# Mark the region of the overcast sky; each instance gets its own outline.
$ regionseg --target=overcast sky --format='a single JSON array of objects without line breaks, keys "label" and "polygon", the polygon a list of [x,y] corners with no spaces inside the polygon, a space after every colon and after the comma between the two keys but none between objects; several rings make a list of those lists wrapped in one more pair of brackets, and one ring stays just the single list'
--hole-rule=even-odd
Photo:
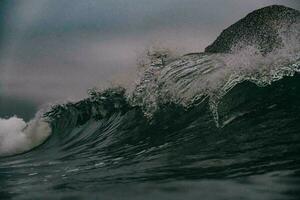
[{"label": "overcast sky", "polygon": [[156,45],[173,49],[180,53],[197,52],[201,51],[216,38],[221,31],[253,10],[269,5],[276,4],[286,5],[293,8],[300,9],[300,0],[294,0],[205,0],[28,0],[24,1],[12,0],[1,0],[0,11],[0,92],[10,95],[22,97],[38,102],[46,102],[67,99],[76,99],[84,97],[87,89],[95,86],[100,87],[106,87],[110,82],[129,83],[134,81],[136,69],[135,62],[139,53],[149,46]]}]

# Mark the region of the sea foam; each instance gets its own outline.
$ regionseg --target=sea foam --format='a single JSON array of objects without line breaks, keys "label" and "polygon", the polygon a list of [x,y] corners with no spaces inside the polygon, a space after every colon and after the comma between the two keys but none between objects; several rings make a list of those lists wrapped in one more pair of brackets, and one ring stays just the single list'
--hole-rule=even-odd
[{"label": "sea foam", "polygon": [[51,129],[50,126],[44,119],[37,117],[33,119],[27,123],[22,119],[15,116],[8,119],[0,119],[0,156],[7,156],[22,153],[28,151],[33,148],[43,143],[48,137],[51,133]]}]

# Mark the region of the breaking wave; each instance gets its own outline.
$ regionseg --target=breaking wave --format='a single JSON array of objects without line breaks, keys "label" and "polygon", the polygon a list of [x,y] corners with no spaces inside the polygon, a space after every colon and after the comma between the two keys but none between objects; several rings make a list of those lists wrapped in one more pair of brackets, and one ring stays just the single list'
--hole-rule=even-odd
[{"label": "breaking wave", "polygon": [[[39,191],[29,198],[41,198],[44,191],[51,199],[59,194],[63,197],[72,194],[82,198],[96,194],[103,188],[114,193],[118,197],[122,197],[125,182],[128,189],[126,197],[131,198],[140,193],[144,197],[156,190],[159,184],[169,183],[166,191],[182,189],[182,181],[190,182],[208,179],[234,181],[235,187],[247,187],[243,181],[248,183],[256,180],[250,179],[264,173],[268,187],[258,199],[280,199],[300,188],[293,181],[284,183],[294,187],[281,188],[278,180],[293,174],[299,174],[300,125],[300,60],[299,28],[298,24],[293,35],[284,35],[284,46],[264,55],[254,46],[236,45],[236,50],[229,54],[193,53],[164,63],[157,60],[150,65],[132,89],[110,88],[103,91],[91,90],[89,97],[78,102],[73,102],[54,106],[28,123],[19,118],[0,119],[0,156],[24,153],[24,154],[0,158],[0,194],[5,197],[24,194],[28,191]],[[205,184],[199,183],[192,186],[201,188],[196,195],[202,192]],[[279,188],[279,194],[272,191],[273,186]],[[255,188],[249,186],[248,191],[257,192]],[[135,188],[136,182],[143,185]],[[165,193],[163,188],[159,193]],[[13,178],[19,176],[18,181]]]}]

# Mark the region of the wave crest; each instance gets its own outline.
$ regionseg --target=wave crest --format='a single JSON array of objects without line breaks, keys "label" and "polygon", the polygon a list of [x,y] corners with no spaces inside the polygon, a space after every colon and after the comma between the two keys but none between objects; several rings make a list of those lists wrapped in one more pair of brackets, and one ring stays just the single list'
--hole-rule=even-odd
[{"label": "wave crest", "polygon": [[246,81],[250,81],[261,87],[269,85],[273,82],[280,80],[286,76],[291,76],[300,71],[300,46],[299,42],[300,36],[300,24],[295,24],[288,30],[293,30],[290,32],[284,32],[284,28],[278,30],[283,45],[279,48],[275,49],[267,54],[262,54],[258,46],[247,46],[241,42],[234,46],[231,54],[220,54],[200,53],[188,54],[164,66],[158,65],[152,65],[148,67],[136,86],[134,91],[128,96],[133,105],[137,105],[142,107],[147,116],[152,116],[154,112],[158,109],[160,104],[164,104],[171,102],[182,105],[186,107],[191,107],[202,102],[206,99],[209,99],[211,109],[216,122],[218,122],[217,106],[220,99],[239,83]]}]

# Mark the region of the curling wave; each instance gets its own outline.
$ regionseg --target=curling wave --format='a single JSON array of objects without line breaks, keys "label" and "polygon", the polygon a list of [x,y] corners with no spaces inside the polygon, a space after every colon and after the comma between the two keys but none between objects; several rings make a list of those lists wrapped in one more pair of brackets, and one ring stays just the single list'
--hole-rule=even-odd
[{"label": "curling wave", "polygon": [[[184,199],[188,193],[190,198],[201,197],[208,199],[239,199],[243,198],[268,199],[286,199],[292,197],[299,197],[300,163],[299,153],[300,145],[300,42],[299,24],[293,23],[288,32],[278,29],[281,45],[271,51],[261,51],[260,47],[240,41],[232,47],[230,53],[196,53],[163,62],[159,58],[151,63],[132,89],[110,88],[103,91],[91,90],[89,97],[80,101],[55,106],[27,124],[21,118],[0,119],[0,155],[7,155],[25,153],[0,159],[0,195],[6,197],[15,197],[31,199],[39,199],[45,195],[49,198],[65,198],[75,197],[85,199],[93,197],[99,198],[100,190],[102,198],[131,199],[139,198],[148,199],[159,198]],[[231,192],[237,188],[247,193],[243,194]]]}]

